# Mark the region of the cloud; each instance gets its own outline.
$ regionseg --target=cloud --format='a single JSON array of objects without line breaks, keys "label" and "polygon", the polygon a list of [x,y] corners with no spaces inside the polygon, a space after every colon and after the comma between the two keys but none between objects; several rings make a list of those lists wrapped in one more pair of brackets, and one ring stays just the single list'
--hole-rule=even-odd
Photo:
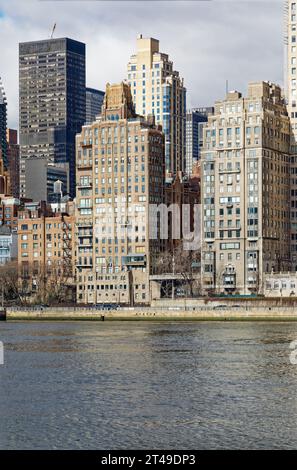
[{"label": "cloud", "polygon": [[85,42],[87,46],[87,86],[104,89],[106,82],[117,82],[126,77],[126,66],[130,56],[135,51],[137,34],[141,33],[145,36],[151,36],[159,39],[161,51],[169,54],[176,68],[184,78],[188,93],[188,107],[210,105],[224,96],[227,78],[231,89],[246,90],[248,80],[271,80],[282,84],[283,80],[282,62],[283,58],[282,31],[283,20],[282,1],[231,1],[225,0],[199,1],[43,1],[0,0],[0,72],[7,95],[9,125],[15,128],[18,124],[18,42],[49,38],[53,24],[57,23],[55,37],[69,37]]}]

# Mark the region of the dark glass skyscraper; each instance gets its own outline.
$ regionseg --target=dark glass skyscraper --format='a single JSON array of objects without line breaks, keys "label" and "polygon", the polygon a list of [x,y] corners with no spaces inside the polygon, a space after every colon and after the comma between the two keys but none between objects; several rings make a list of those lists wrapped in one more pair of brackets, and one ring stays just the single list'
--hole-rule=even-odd
[{"label": "dark glass skyscraper", "polygon": [[0,77],[0,147],[2,152],[2,156],[5,168],[7,169],[7,144],[6,140],[7,118],[7,103],[5,94],[3,86]]},{"label": "dark glass skyscraper", "polygon": [[75,135],[80,132],[86,116],[85,55],[85,44],[68,38],[61,38],[22,43],[19,46],[19,102],[21,166],[20,173],[20,190],[21,196],[26,196],[26,159],[33,157],[40,157],[45,158],[50,162],[64,164],[69,170],[69,185],[71,197],[75,195]]},{"label": "dark glass skyscraper", "polygon": [[96,89],[90,88],[86,88],[86,123],[91,123],[95,121],[97,116],[101,113],[101,109],[103,104],[105,92]]},{"label": "dark glass skyscraper", "polygon": [[186,120],[186,150],[185,167],[185,171],[188,175],[192,174],[193,166],[200,158],[200,151],[203,145],[203,128],[208,120],[208,115],[213,113],[213,108],[208,107],[206,108],[195,108],[187,111]]}]

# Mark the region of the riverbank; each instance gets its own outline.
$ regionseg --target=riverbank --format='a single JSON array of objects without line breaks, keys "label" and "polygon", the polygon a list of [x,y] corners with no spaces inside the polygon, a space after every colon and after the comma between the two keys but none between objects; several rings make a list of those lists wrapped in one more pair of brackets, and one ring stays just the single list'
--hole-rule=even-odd
[{"label": "riverbank", "polygon": [[6,321],[63,321],[297,321],[297,311],[296,307],[285,308],[277,307],[269,309],[264,307],[255,308],[250,308],[218,309],[210,309],[210,308],[191,310],[156,309],[152,308],[140,309],[126,309],[105,311],[85,308],[55,308],[33,309],[7,309],[6,314]]}]

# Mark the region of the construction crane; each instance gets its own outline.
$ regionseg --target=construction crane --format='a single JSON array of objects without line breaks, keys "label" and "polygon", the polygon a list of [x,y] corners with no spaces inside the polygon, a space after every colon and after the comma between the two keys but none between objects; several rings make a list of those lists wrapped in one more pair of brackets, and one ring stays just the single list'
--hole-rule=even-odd
[{"label": "construction crane", "polygon": [[56,23],[54,23],[54,25],[52,29],[51,36],[50,34],[50,39],[54,38],[53,37],[54,32],[56,28]]}]

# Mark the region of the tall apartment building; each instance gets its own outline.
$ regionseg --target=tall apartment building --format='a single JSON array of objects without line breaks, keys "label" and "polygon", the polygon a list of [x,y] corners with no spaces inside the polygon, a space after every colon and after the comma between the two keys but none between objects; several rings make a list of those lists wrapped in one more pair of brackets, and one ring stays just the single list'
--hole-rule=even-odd
[{"label": "tall apartment building", "polygon": [[86,116],[85,65],[85,44],[68,38],[61,38],[22,43],[19,46],[19,103],[21,167],[20,172],[20,188],[21,196],[26,196],[26,160],[31,157],[45,158],[51,162],[59,164],[68,163],[69,169],[70,192],[73,197],[75,193],[75,134],[80,132]]},{"label": "tall apartment building", "polygon": [[96,120],[96,118],[101,112],[104,99],[104,95],[105,93],[103,91],[88,87],[87,89],[86,87],[86,124],[89,124]]},{"label": "tall apartment building", "polygon": [[17,130],[11,129],[8,128],[6,136],[7,140],[7,157],[8,169],[10,174],[11,184],[11,190],[12,194],[15,198],[19,198],[20,194],[19,188],[20,182],[19,183],[20,167],[20,151],[18,143]]},{"label": "tall apartment building", "polygon": [[151,220],[149,213],[150,204],[159,204],[164,202],[165,169],[164,164],[164,137],[160,126],[155,126],[153,118],[148,119],[138,116],[135,112],[129,85],[123,83],[116,85],[107,85],[102,113],[94,123],[83,127],[81,134],[77,136],[76,143],[77,154],[76,235],[77,270],[77,302],[82,303],[119,303],[130,304],[137,303],[148,304],[150,299],[149,284],[149,275],[153,269],[155,260],[161,251],[163,242],[160,238],[151,239],[149,235]]},{"label": "tall apartment building", "polygon": [[7,144],[6,140],[7,118],[7,102],[6,97],[2,83],[0,77],[0,149],[1,149],[4,166],[7,170]]},{"label": "tall apartment building", "polygon": [[289,161],[290,125],[285,103],[279,86],[264,82],[249,83],[246,99],[238,92],[228,92],[226,99],[215,104],[214,115],[210,116],[204,131],[204,148],[202,154],[201,171],[202,231],[202,279],[205,291],[247,294],[259,292],[262,288],[263,274],[273,271],[277,272],[290,269],[290,165]]},{"label": "tall apartment building", "polygon": [[297,1],[287,0],[285,2],[285,65],[284,69],[285,73],[285,89],[288,112],[291,123],[290,160],[291,184],[291,248],[292,270],[297,271],[297,21],[296,17],[297,13]]},{"label": "tall apartment building", "polygon": [[179,171],[185,171],[186,120],[186,91],[183,80],[180,76],[178,72],[174,70],[173,64],[168,55],[159,51],[159,41],[152,38],[143,38],[141,34],[137,39],[137,50],[136,54],[132,55],[128,64],[128,81],[131,86],[131,91],[137,114],[145,116],[154,115],[157,123],[162,125],[165,136],[165,163],[166,173],[170,175],[174,175]]},{"label": "tall apartment building", "polygon": [[195,109],[188,110],[186,116],[186,147],[185,168],[185,172],[188,176],[192,174],[194,165],[198,162],[202,148],[203,144],[203,128],[207,120],[208,115],[213,113],[213,108],[193,108]]}]

